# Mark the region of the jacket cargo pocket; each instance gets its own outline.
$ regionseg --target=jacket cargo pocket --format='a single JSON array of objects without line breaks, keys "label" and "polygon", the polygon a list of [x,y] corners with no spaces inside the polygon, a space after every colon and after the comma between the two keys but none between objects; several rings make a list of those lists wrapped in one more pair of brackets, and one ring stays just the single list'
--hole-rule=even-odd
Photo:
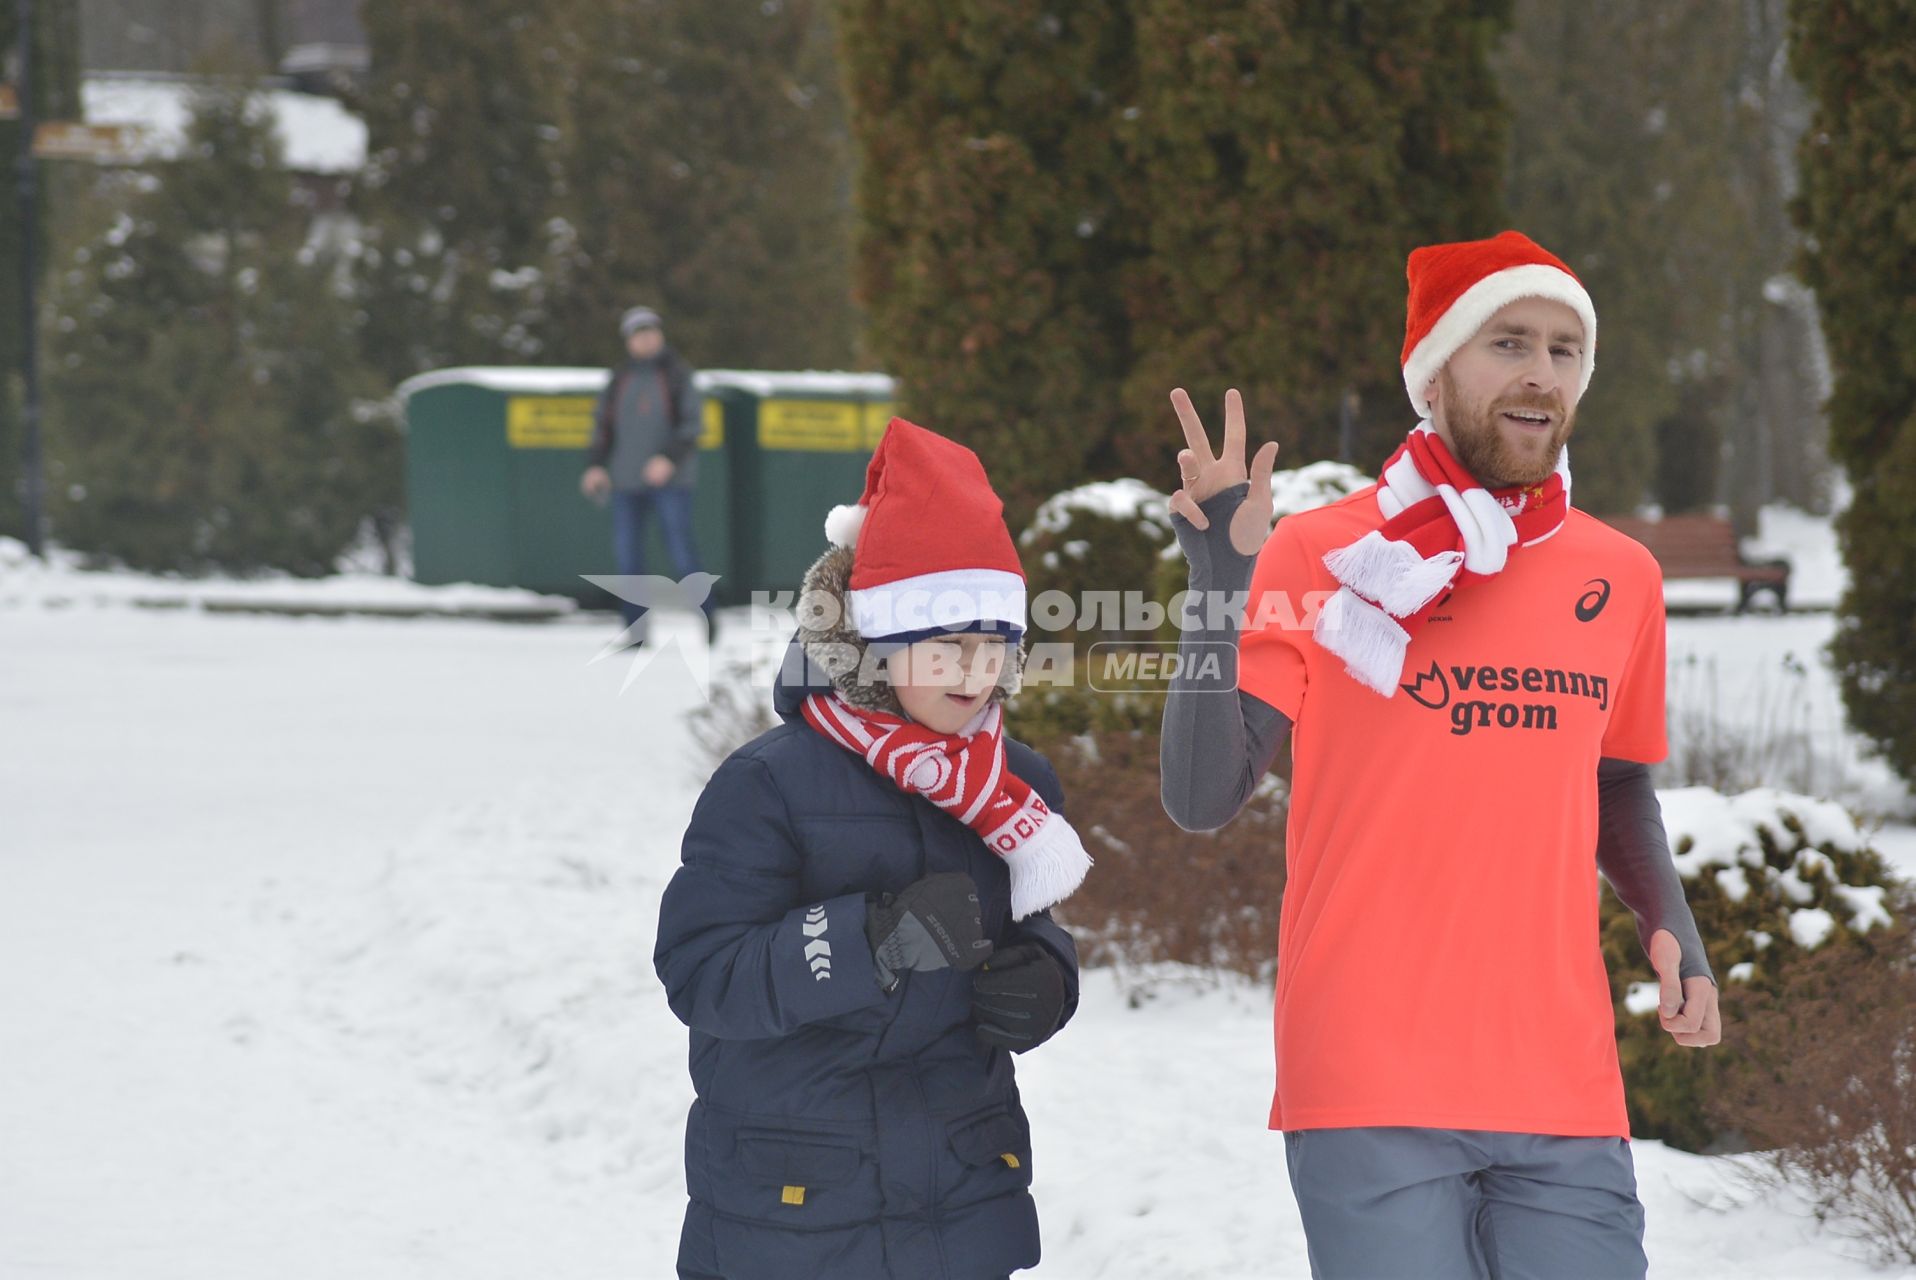
[{"label": "jacket cargo pocket", "polygon": [[722,1176],[719,1208],[726,1213],[760,1220],[783,1221],[812,1228],[845,1225],[866,1220],[875,1215],[877,1196],[874,1173],[853,1141],[819,1133],[749,1128],[738,1131],[729,1176]]},{"label": "jacket cargo pocket", "polygon": [[950,1124],[948,1145],[962,1167],[951,1203],[964,1204],[1018,1191],[1031,1185],[1030,1131],[1021,1116],[1002,1108],[980,1116],[964,1117]]}]

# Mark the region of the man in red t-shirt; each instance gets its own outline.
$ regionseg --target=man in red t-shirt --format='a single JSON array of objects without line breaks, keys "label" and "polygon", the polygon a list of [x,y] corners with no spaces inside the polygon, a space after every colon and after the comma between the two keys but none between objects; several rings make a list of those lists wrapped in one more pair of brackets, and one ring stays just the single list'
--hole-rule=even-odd
[{"label": "man in red t-shirt", "polygon": [[1668,849],[1647,767],[1665,757],[1662,575],[1645,548],[1571,506],[1567,441],[1593,368],[1597,321],[1588,294],[1568,267],[1523,235],[1508,231],[1492,239],[1413,252],[1403,380],[1420,420],[1369,489],[1270,527],[1272,443],[1246,468],[1242,402],[1227,397],[1224,450],[1216,457],[1187,396],[1172,394],[1187,440],[1172,506],[1192,577],[1183,644],[1230,661],[1186,662],[1167,702],[1161,756],[1165,809],[1186,829],[1214,829],[1234,816],[1288,738],[1294,763],[1275,1017],[1277,1084],[1269,1123],[1281,1130],[1317,1276],[1641,1277],[1647,1268],[1598,926],[1599,868],[1632,910],[1661,986],[1661,1023],[1680,1044],[1705,1047],[1720,1038],[1715,984]]}]

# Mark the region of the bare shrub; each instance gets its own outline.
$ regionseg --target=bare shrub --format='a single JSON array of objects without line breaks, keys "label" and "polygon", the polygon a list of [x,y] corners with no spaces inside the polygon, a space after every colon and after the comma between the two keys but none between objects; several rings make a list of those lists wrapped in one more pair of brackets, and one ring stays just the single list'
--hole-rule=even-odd
[{"label": "bare shrub", "polygon": [[735,659],[714,670],[706,703],[687,714],[688,731],[699,751],[692,762],[696,780],[701,786],[734,751],[778,724],[765,687],[755,681],[752,665]]},{"label": "bare shrub", "polygon": [[1727,690],[1715,658],[1691,653],[1674,659],[1669,674],[1669,756],[1656,770],[1658,786],[1704,785],[1731,795],[1765,785],[1806,795],[1841,796],[1851,779],[1841,750],[1829,755],[1817,749],[1818,730],[1828,728],[1834,741],[1840,739],[1842,712],[1832,693],[1819,708],[1807,664],[1793,653],[1784,653],[1776,666],[1758,672],[1739,689]]},{"label": "bare shrub", "polygon": [[1916,1263],[1916,936],[1907,925],[1810,954],[1790,970],[1788,981],[1776,991],[1750,993],[1737,1038],[1740,1048],[1711,1105],[1720,1122],[1740,1129],[1764,1149],[1745,1175],[1763,1189],[1786,1186],[1805,1197],[1825,1228],[1861,1241],[1884,1263]]},{"label": "bare shrub", "polygon": [[1238,974],[1267,983],[1274,978],[1278,922],[1284,878],[1284,833],[1289,788],[1278,778],[1270,776],[1237,819],[1218,832],[1185,833],[1164,814],[1159,797],[1158,742],[1155,733],[1109,729],[1044,744],[1065,789],[1069,811],[1096,863],[1084,886],[1054,912],[1076,935],[1085,965],[1115,967],[1135,1000],[1164,977],[1157,967],[1170,963],[1210,975]]}]

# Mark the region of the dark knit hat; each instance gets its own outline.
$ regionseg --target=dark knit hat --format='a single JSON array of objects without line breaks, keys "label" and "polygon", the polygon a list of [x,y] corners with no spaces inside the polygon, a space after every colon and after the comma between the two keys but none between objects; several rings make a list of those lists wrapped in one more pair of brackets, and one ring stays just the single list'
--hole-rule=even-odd
[{"label": "dark knit hat", "polygon": [[628,338],[640,329],[663,329],[662,320],[658,313],[649,307],[635,306],[626,311],[621,318],[620,326],[621,337]]}]

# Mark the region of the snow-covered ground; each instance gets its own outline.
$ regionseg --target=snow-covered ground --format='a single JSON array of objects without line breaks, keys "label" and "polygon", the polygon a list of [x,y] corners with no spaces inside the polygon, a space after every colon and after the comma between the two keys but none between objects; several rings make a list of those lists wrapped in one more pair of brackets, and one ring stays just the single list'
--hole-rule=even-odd
[{"label": "snow-covered ground", "polygon": [[[528,628],[471,621],[226,617],[77,601],[56,609],[15,596],[0,608],[0,718],[9,743],[0,800],[0,1276],[79,1280],[507,1280],[668,1275],[682,1199],[679,1140],[686,1103],[685,1039],[649,969],[656,909],[699,778],[683,719],[698,697],[681,657],[661,654],[626,688],[623,660],[590,664],[609,628],[598,618]],[[1223,1280],[1306,1275],[1303,1240],[1284,1175],[1281,1139],[1263,1128],[1271,1077],[1268,994],[1235,986],[1177,989],[1131,1009],[1108,975],[1092,975],[1080,1019],[1019,1069],[1035,1128],[1036,1182],[1047,1246],[1039,1277]],[[1636,1149],[1655,1277],[1858,1277],[1874,1275],[1855,1246],[1819,1233],[1796,1202],[1740,1189],[1730,1164],[1641,1142]],[[1736,661],[1814,640],[1791,618],[1674,629]],[[752,640],[741,624],[723,642],[737,654]],[[696,652],[692,626],[661,628]]]},{"label": "snow-covered ground", "polygon": [[1841,800],[1867,821],[1916,821],[1916,808],[1906,785],[1847,727],[1838,683],[1825,652],[1836,627],[1833,613],[1772,615],[1671,617],[1668,628],[1670,739],[1674,758],[1691,746],[1715,754],[1751,773],[1738,786],[1765,784]]},{"label": "snow-covered ground", "polygon": [[[177,609],[223,612],[304,612],[326,615],[490,615],[496,618],[551,618],[575,612],[573,600],[519,589],[466,584],[430,586],[380,574],[365,564],[320,580],[277,574],[248,579],[198,578],[119,571],[88,571],[79,554],[53,547],[44,562],[33,558],[19,540],[0,537],[0,611],[25,608],[58,609],[129,605],[151,609]],[[368,551],[354,559],[373,559]]]}]

